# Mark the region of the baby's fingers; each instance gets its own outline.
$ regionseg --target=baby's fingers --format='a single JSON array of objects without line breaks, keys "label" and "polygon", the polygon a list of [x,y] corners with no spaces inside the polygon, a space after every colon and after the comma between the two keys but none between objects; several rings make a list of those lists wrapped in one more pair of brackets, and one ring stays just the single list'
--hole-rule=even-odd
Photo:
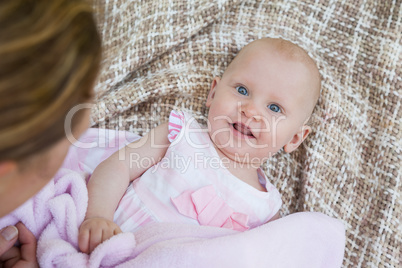
[{"label": "baby's fingers", "polygon": [[117,227],[114,229],[114,233],[112,234],[116,235],[123,232],[121,230],[119,227]]},{"label": "baby's fingers", "polygon": [[90,233],[88,229],[84,228],[80,228],[79,232],[78,241],[78,245],[81,252],[89,254],[89,234]]},{"label": "baby's fingers", "polygon": [[103,240],[102,241],[103,230],[101,229],[92,229],[90,232],[89,249],[89,253],[91,253]]},{"label": "baby's fingers", "polygon": [[103,230],[102,237],[102,242],[103,242],[115,235],[120,233],[122,232],[118,226],[116,225],[117,226],[112,226],[109,228]]},{"label": "baby's fingers", "polygon": [[121,232],[119,226],[112,221],[102,218],[91,218],[93,219],[88,219],[84,221],[80,227],[78,240],[79,248],[82,252],[89,254],[101,243],[105,241],[115,235]]}]

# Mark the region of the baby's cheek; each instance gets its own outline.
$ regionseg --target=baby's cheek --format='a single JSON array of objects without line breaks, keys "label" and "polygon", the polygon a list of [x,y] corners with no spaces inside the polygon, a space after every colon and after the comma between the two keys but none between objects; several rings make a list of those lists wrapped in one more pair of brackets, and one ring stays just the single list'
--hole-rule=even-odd
[{"label": "baby's cheek", "polygon": [[212,141],[218,146],[227,147],[233,147],[233,141],[231,138],[231,136],[228,129],[223,128],[213,131],[212,135],[211,136]]}]

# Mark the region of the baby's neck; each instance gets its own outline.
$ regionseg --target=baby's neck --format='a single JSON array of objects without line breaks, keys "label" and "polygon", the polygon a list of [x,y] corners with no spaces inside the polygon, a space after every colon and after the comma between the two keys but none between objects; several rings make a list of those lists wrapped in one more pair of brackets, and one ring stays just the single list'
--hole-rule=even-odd
[{"label": "baby's neck", "polygon": [[259,166],[255,164],[247,163],[240,161],[236,161],[222,153],[218,148],[216,151],[224,164],[225,168],[227,168],[230,172],[233,175],[244,182],[248,184],[261,191],[266,191],[265,187],[264,187],[260,184],[258,176],[258,172]]}]

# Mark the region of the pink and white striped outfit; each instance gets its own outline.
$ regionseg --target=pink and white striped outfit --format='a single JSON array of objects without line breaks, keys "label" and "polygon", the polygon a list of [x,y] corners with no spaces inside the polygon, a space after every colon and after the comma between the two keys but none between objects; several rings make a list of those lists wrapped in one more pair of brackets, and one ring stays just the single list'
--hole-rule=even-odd
[{"label": "pink and white striped outfit", "polygon": [[261,185],[265,186],[267,192],[260,191],[237,178],[225,168],[212,142],[206,129],[202,128],[193,117],[184,112],[172,111],[169,118],[169,133],[168,137],[171,143],[164,158],[158,163],[149,169],[129,186],[115,213],[114,220],[124,231],[135,231],[140,227],[151,222],[181,222],[202,225],[207,225],[233,229],[242,231],[258,226],[266,222],[276,214],[282,205],[281,197],[278,191],[269,181],[260,168],[258,174]]}]

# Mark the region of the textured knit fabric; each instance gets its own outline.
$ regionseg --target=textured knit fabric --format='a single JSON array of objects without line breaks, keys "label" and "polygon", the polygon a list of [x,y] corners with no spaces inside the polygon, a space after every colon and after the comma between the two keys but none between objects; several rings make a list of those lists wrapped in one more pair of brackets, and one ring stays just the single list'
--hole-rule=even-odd
[{"label": "textured knit fabric", "polygon": [[103,41],[104,55],[103,67],[97,86],[97,105],[92,112],[93,126],[126,130],[142,135],[161,123],[166,122],[172,109],[189,109],[198,120],[205,120],[207,113],[205,102],[213,77],[221,74],[242,47],[258,38],[280,36],[298,44],[309,52],[318,64],[322,78],[321,96],[312,117],[313,131],[299,149],[290,154],[280,152],[268,161],[264,169],[283,196],[282,216],[300,211],[317,211],[342,220],[346,228],[346,249],[343,267],[399,267],[402,259],[401,201],[402,189],[402,132],[401,128],[402,108],[401,102],[402,88],[402,0],[356,0],[274,0],[220,0],[216,1],[198,0],[160,0],[156,1],[96,0],[94,4]]},{"label": "textured knit fabric", "polygon": [[[116,211],[114,220],[125,231],[135,231],[140,227],[151,222],[178,222],[221,227],[238,230],[246,230],[261,225],[273,217],[279,210],[282,204],[281,197],[278,191],[259,168],[258,172],[260,183],[266,187],[266,192],[260,191],[232,175],[221,160],[206,130],[202,128],[192,116],[183,112],[172,111],[170,115],[169,124],[169,137],[172,142],[161,161],[149,169],[140,177],[135,179],[124,195]],[[189,213],[184,213],[183,209],[194,207],[197,208]]]}]

